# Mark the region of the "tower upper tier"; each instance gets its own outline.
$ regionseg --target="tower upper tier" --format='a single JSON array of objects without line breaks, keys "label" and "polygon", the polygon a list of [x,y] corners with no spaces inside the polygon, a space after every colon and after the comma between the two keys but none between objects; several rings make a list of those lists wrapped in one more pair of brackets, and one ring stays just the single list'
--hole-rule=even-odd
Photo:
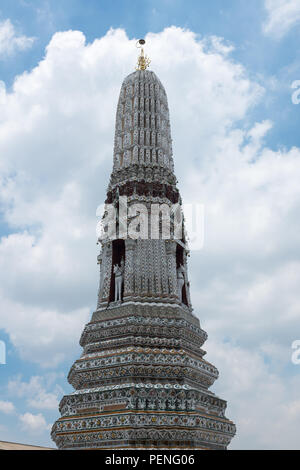
[{"label": "tower upper tier", "polygon": [[117,110],[114,149],[114,170],[135,164],[146,165],[146,166],[157,165],[173,171],[172,146],[170,127],[168,103],[166,93],[162,84],[153,71],[146,70],[138,70],[126,77],[123,82],[120,93]]}]

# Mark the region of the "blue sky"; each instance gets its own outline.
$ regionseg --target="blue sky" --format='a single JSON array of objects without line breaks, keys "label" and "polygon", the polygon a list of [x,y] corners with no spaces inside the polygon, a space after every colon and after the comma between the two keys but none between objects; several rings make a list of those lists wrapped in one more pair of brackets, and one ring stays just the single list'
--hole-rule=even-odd
[{"label": "blue sky", "polygon": [[[298,396],[300,366],[291,363],[291,344],[299,335],[299,316],[298,283],[300,279],[299,240],[300,193],[298,186],[300,171],[299,105],[292,103],[292,83],[300,78],[299,44],[300,4],[298,0],[167,1],[35,0],[2,0],[0,7],[0,238],[0,339],[7,344],[7,363],[0,366],[0,439],[53,446],[49,436],[51,425],[58,416],[58,403],[63,394],[72,390],[65,379],[71,364],[81,353],[78,341],[84,325],[95,307],[98,278],[95,241],[96,207],[103,202],[111,168],[115,109],[123,77],[134,69],[136,56],[135,39],[146,36],[152,67],[165,85],[170,107],[175,166],[182,197],[190,201],[203,201],[207,209],[204,250],[191,255],[190,270],[193,306],[209,336],[207,358],[220,369],[220,379],[212,389],[228,400],[228,416],[237,423],[238,434],[231,448],[299,448],[299,440],[295,437],[300,415],[300,404]],[[258,416],[263,416],[264,426],[257,434]]]}]

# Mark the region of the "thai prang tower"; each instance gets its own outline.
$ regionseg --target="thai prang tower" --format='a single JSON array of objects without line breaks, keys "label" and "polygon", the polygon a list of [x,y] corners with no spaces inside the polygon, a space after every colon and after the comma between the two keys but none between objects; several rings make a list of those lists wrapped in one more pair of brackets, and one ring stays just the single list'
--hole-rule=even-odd
[{"label": "thai prang tower", "polygon": [[[135,220],[133,207],[146,207],[150,211],[150,206],[181,207],[181,200],[174,176],[168,105],[165,89],[153,71],[146,70],[149,62],[142,49],[137,70],[125,78],[121,88],[116,117],[113,169],[108,187],[106,203],[115,209],[117,216],[116,237],[101,239],[101,250],[98,260],[100,267],[100,282],[97,307],[81,336],[82,355],[71,368],[67,379],[76,391],[62,398],[60,405],[61,417],[54,423],[51,434],[59,449],[226,449],[235,433],[235,425],[225,417],[226,402],[208,390],[218,376],[218,370],[204,359],[205,353],[202,346],[207,338],[192,310],[187,273],[187,261],[188,249],[184,232],[180,238],[147,237],[138,223],[135,229],[141,232],[139,237],[125,237],[120,214],[121,206],[126,200],[129,223]],[[146,234],[152,233],[150,221]],[[176,222],[171,218],[171,227]]]}]

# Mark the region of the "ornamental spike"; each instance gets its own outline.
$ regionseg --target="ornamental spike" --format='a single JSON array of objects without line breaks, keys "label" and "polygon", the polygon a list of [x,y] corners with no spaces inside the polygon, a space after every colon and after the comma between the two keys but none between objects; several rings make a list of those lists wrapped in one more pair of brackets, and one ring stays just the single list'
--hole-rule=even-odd
[{"label": "ornamental spike", "polygon": [[141,52],[139,58],[138,56],[138,61],[137,65],[136,70],[146,70],[149,66],[151,62],[151,61],[148,57],[144,55],[144,50],[142,46],[145,44],[145,40],[143,39],[141,39],[137,41],[137,43],[136,47],[141,49]]}]

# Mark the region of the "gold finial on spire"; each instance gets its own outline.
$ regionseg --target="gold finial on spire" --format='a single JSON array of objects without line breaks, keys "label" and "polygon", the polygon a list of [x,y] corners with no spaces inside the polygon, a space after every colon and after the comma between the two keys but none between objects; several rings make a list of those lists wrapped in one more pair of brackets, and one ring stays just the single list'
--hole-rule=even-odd
[{"label": "gold finial on spire", "polygon": [[149,66],[151,61],[148,57],[144,55],[144,51],[142,46],[145,44],[145,40],[143,39],[141,39],[137,41],[137,45],[136,46],[137,48],[141,48],[141,53],[139,57],[138,56],[138,61],[136,70],[146,70]]}]

